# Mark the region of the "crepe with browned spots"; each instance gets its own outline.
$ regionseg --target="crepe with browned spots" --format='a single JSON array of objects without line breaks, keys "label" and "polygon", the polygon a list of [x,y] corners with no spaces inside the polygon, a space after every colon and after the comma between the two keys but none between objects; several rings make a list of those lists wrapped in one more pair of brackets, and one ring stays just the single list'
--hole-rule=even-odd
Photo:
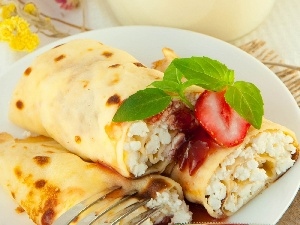
[{"label": "crepe with browned spots", "polygon": [[[52,137],[70,151],[88,160],[101,163],[113,168],[125,177],[136,177],[155,172],[162,172],[171,159],[171,142],[164,144],[154,153],[152,158],[148,159],[149,152],[147,153],[144,146],[150,140],[151,132],[144,137],[139,151],[125,150],[125,145],[130,146],[132,141],[141,141],[128,136],[128,131],[133,122],[112,123],[112,119],[120,104],[129,96],[146,87],[154,81],[162,78],[163,74],[159,71],[147,68],[127,52],[107,46],[97,41],[84,39],[71,41],[65,44],[56,47],[38,56],[24,72],[16,88],[12,97],[9,116],[14,123],[34,133]],[[150,130],[155,130],[155,127],[160,126],[158,121],[156,124],[145,122],[151,126]],[[179,132],[173,132],[173,136]]]},{"label": "crepe with browned spots", "polygon": [[[168,213],[160,215],[160,220],[165,217],[173,217],[174,213],[186,213],[187,217],[184,223],[190,221],[190,215],[184,202],[181,187],[177,183],[170,179],[159,175],[151,175],[138,179],[132,180],[125,178],[112,170],[96,163],[86,162],[76,155],[68,151],[52,139],[41,136],[24,139],[15,139],[10,135],[6,133],[0,133],[0,184],[8,193],[26,212],[29,216],[36,224],[49,225],[63,213],[75,204],[96,193],[99,193],[115,186],[122,187],[122,191],[127,191],[138,190],[137,198],[157,198],[157,193],[163,193],[177,196],[176,199],[169,198],[170,201],[175,200],[181,203],[180,207],[171,209],[162,201],[159,205],[166,208],[163,210]],[[98,211],[107,208],[107,201],[97,206]],[[152,207],[151,204],[146,207]]]}]

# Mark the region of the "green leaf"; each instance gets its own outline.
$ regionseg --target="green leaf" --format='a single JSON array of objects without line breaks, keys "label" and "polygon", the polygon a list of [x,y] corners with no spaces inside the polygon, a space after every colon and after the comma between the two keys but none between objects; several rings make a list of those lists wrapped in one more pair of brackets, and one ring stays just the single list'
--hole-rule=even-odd
[{"label": "green leaf", "polygon": [[261,126],[262,122],[262,118],[264,114],[263,101],[260,91],[254,84],[248,82],[242,81],[237,81],[231,86],[229,86],[225,94],[225,99],[228,104],[241,116],[245,119],[253,126],[258,130]]},{"label": "green leaf", "polygon": [[227,66],[223,64],[216,60],[211,59],[207,57],[193,57],[189,58],[183,58],[173,59],[172,63],[184,76],[188,80],[194,79],[200,81],[197,85],[202,87],[205,89],[213,91],[219,91],[223,89],[228,85],[232,85],[234,81],[234,71],[227,68]]},{"label": "green leaf", "polygon": [[179,84],[175,82],[171,81],[156,81],[151,84],[151,85],[164,91],[169,92],[173,92],[177,93],[179,90]]},{"label": "green leaf", "polygon": [[129,121],[142,120],[148,118],[157,114],[164,110],[171,102],[171,97],[163,91],[159,89],[155,88],[145,88],[147,89],[141,90],[130,96],[123,102],[114,116],[112,122],[122,122]]},{"label": "green leaf", "polygon": [[175,64],[170,64],[166,70],[164,74],[163,80],[159,81],[155,81],[149,86],[153,85],[152,86],[160,89],[164,91],[173,93],[177,93],[180,91],[180,87],[182,83],[183,74],[173,65]]},{"label": "green leaf", "polygon": [[185,89],[193,85],[200,86],[202,86],[198,84],[200,84],[202,80],[200,79],[191,79],[189,80],[188,80],[181,85],[181,89]]},{"label": "green leaf", "polygon": [[169,66],[167,68],[164,73],[163,81],[164,80],[165,81],[171,81],[175,82],[179,84],[182,83],[183,74],[182,73],[180,70],[178,70],[173,62],[175,60],[173,60]]}]

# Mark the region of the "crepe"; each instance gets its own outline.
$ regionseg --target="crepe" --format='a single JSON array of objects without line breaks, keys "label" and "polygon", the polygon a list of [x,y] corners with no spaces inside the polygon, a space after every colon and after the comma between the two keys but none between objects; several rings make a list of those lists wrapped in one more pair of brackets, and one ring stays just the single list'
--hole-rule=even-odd
[{"label": "crepe", "polygon": [[[219,218],[227,217],[235,213],[244,205],[284,174],[295,162],[298,158],[300,147],[295,135],[293,131],[283,126],[263,118],[262,127],[258,130],[251,127],[246,136],[242,144],[229,148],[224,148],[215,143],[205,131],[200,130],[194,139],[192,138],[182,146],[175,157],[177,159],[174,163],[169,165],[165,172],[170,177],[181,184],[186,198],[191,202],[204,205],[207,211],[212,217]],[[153,68],[164,72],[174,58],[178,58],[178,56],[172,49],[164,48],[163,50],[164,58],[153,63]],[[198,141],[197,136],[201,136],[202,141]]]},{"label": "crepe", "polygon": [[[69,152],[52,139],[41,136],[24,139],[15,139],[10,135],[6,133],[0,133],[0,184],[10,195],[27,213],[32,220],[37,224],[46,225],[51,224],[63,213],[75,204],[96,193],[100,193],[114,186],[121,186],[125,191],[134,190],[138,190],[140,196],[153,198],[147,203],[147,207],[151,208],[159,205],[163,207],[159,214],[152,220],[160,221],[165,217],[173,217],[173,222],[181,223],[190,221],[191,215],[184,201],[181,187],[175,182],[168,178],[158,175],[151,175],[138,179],[132,180],[124,178],[117,173],[96,163],[85,162],[79,157]],[[107,208],[107,203],[103,203],[101,207]],[[99,205],[97,209],[102,209]]]},{"label": "crepe", "polygon": [[176,149],[183,138],[180,125],[172,115],[188,109],[182,102],[173,102],[163,115],[147,120],[119,123],[113,123],[112,119],[122,101],[138,91],[145,88],[154,81],[162,78],[163,73],[157,70],[144,67],[139,61],[126,52],[106,46],[96,41],[83,39],[71,41],[65,44],[56,47],[37,57],[34,61],[24,72],[14,91],[11,101],[9,114],[11,121],[31,132],[51,137],[67,149],[85,159],[104,164],[114,169],[126,177],[138,177],[149,173],[162,172],[169,163]]},{"label": "crepe", "polygon": [[[243,143],[235,147],[228,148],[224,148],[215,144],[211,144],[212,149],[207,151],[203,148],[193,152],[194,155],[203,155],[207,154],[202,162],[192,161],[199,163],[196,171],[190,172],[191,168],[195,168],[195,165],[183,165],[182,158],[178,158],[177,164],[169,167],[168,172],[171,178],[180,183],[183,189],[184,194],[187,199],[192,202],[202,204],[211,216],[217,218],[227,217],[233,214],[249,201],[274,182],[290,168],[291,168],[297,159],[299,154],[299,145],[293,132],[287,128],[265,119],[264,118],[261,129],[255,129],[251,126]],[[187,152],[181,152],[182,155],[192,154]]]}]

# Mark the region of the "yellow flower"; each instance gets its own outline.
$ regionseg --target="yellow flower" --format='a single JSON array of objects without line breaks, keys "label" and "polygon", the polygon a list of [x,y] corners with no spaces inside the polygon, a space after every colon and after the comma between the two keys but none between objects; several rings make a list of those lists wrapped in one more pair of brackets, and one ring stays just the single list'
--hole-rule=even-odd
[{"label": "yellow flower", "polygon": [[16,7],[13,3],[9,3],[11,4],[4,5],[1,7],[2,11],[1,16],[3,19],[6,19],[11,17],[15,15],[16,13]]},{"label": "yellow flower", "polygon": [[10,47],[15,50],[22,51],[29,51],[29,52],[35,49],[39,44],[39,38],[37,34],[31,32],[30,27],[30,26],[27,21],[22,18],[18,16],[12,16],[14,17],[7,18],[0,22],[0,41],[4,41],[9,43]]},{"label": "yellow flower", "polygon": [[27,3],[24,5],[24,9],[23,7],[24,12],[25,12],[32,15],[37,15],[38,12],[36,7],[35,4],[31,3]]},{"label": "yellow flower", "polygon": [[37,34],[33,33],[25,33],[27,34],[18,35],[14,36],[11,41],[10,43],[10,47],[13,49],[21,51],[32,51],[37,48],[37,47],[39,44],[39,38]]}]

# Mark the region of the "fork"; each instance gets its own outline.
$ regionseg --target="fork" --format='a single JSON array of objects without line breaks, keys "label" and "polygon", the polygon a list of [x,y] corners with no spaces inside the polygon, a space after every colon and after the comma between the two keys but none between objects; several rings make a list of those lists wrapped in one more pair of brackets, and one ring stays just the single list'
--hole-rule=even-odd
[{"label": "fork", "polygon": [[[137,224],[141,224],[156,213],[161,209],[161,207],[157,207],[146,209],[141,209],[141,207],[146,205],[150,200],[152,198],[139,198],[136,190],[125,191],[120,187],[113,187],[102,192],[95,194],[72,207],[58,218],[52,225],[65,225],[72,224],[83,225],[100,224],[100,219],[102,224],[108,224],[113,225],[118,223],[123,219],[127,218],[131,215],[135,216],[125,223],[129,225]],[[138,212],[138,210],[142,211],[144,212]],[[93,212],[85,213],[89,211]]]}]

